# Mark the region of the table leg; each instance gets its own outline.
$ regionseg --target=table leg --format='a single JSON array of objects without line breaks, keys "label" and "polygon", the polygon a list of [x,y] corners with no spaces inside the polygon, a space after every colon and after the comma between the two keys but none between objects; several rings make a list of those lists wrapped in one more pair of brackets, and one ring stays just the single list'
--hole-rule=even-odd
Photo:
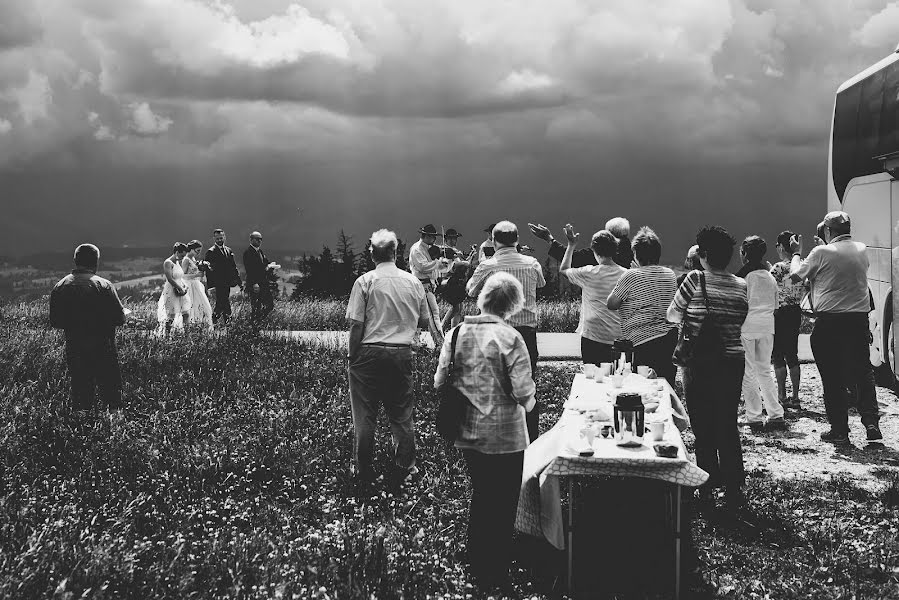
[{"label": "table leg", "polygon": [[573,517],[574,509],[573,476],[568,476],[568,495],[569,503],[568,526],[568,550],[567,554],[568,564],[567,563],[568,577],[567,579],[569,592],[573,594]]},{"label": "table leg", "polygon": [[682,510],[682,487],[676,484],[675,489],[676,498],[675,501],[675,591],[675,600],[680,600],[681,584],[681,562]]}]

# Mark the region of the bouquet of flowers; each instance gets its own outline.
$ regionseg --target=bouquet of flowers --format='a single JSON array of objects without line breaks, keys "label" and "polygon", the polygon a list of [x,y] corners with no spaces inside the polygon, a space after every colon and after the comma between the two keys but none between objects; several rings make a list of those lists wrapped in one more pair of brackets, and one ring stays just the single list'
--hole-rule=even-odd
[{"label": "bouquet of flowers", "polygon": [[206,273],[210,271],[211,269],[211,265],[209,261],[204,260],[199,262],[198,261],[197,266],[200,272]]}]

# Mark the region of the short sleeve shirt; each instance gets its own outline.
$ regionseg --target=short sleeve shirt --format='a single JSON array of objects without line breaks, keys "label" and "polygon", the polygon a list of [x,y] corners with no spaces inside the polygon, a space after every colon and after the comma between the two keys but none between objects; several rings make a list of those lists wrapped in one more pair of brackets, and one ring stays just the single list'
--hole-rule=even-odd
[{"label": "short sleeve shirt", "polygon": [[666,313],[676,290],[676,276],[671,269],[657,265],[649,265],[625,271],[615,286],[611,295],[621,301],[619,312],[621,317],[623,337],[630,340],[635,346],[666,335],[675,325],[667,321]]},{"label": "short sleeve shirt", "polygon": [[720,274],[695,270],[688,273],[674,297],[672,304],[680,311],[685,311],[683,325],[693,334],[698,332],[708,312],[699,277],[704,273],[706,280],[706,291],[708,295],[708,305],[715,317],[725,351],[725,356],[734,358],[743,357],[744,351],[741,339],[741,329],[748,312],[748,301],[747,284],[744,280],[731,274]]},{"label": "short sleeve shirt", "polygon": [[853,241],[849,235],[837,237],[828,244],[815,247],[801,264],[795,274],[803,279],[808,278],[812,283],[812,302],[816,312],[835,313],[868,313],[870,309],[867,274],[869,265],[865,244]]},{"label": "short sleeve shirt", "polygon": [[761,335],[774,334],[774,312],[777,306],[778,285],[767,269],[757,269],[746,274],[745,280],[747,285],[748,305],[748,313],[742,327],[742,334],[750,338]]},{"label": "short sleeve shirt", "polygon": [[618,312],[607,308],[607,301],[608,297],[621,277],[628,270],[618,265],[598,265],[567,269],[563,273],[572,283],[582,288],[582,302],[579,329],[583,337],[601,343],[610,344],[622,336],[621,323],[621,318]]},{"label": "short sleeve shirt", "polygon": [[352,289],[346,313],[346,318],[365,323],[362,343],[411,344],[415,338],[421,314],[426,314],[427,308],[425,292],[421,282],[409,273],[398,269],[392,261],[377,264],[375,269],[357,278]]},{"label": "short sleeve shirt", "polygon": [[467,293],[471,296],[477,296],[484,283],[489,276],[500,271],[509,273],[518,279],[522,284],[525,298],[524,306],[521,310],[508,318],[507,322],[513,326],[537,327],[538,321],[537,317],[536,294],[537,288],[543,287],[546,283],[540,264],[535,258],[518,253],[515,248],[505,247],[497,251],[494,256],[480,263],[475,270],[466,287]]}]

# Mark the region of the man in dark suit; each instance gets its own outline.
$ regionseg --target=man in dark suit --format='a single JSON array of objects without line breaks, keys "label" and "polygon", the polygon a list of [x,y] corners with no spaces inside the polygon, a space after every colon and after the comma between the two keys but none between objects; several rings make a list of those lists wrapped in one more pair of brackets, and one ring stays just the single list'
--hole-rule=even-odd
[{"label": "man in dark suit", "polygon": [[259,324],[274,308],[274,303],[269,283],[270,263],[261,248],[262,236],[257,230],[250,234],[250,245],[243,254],[243,261],[246,275],[245,284],[245,291],[250,297],[252,313],[252,319],[255,324]]},{"label": "man in dark suit", "polygon": [[212,317],[214,324],[221,318],[222,322],[227,322],[231,315],[230,292],[232,287],[240,287],[241,281],[232,250],[224,244],[226,237],[224,231],[216,228],[213,232],[215,244],[206,251],[204,259],[210,264],[210,269],[207,274],[207,285],[215,289],[215,306]]}]

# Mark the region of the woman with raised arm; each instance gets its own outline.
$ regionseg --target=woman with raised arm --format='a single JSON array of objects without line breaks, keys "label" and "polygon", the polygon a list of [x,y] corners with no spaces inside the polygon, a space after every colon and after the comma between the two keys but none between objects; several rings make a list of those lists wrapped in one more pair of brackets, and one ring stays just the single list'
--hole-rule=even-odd
[{"label": "woman with raised arm", "polygon": [[621,337],[621,320],[618,311],[610,310],[606,304],[607,299],[618,281],[627,270],[615,262],[618,251],[618,241],[608,230],[600,230],[593,235],[590,246],[597,264],[571,268],[572,259],[579,234],[575,232],[571,224],[567,224],[563,230],[567,240],[567,247],[560,266],[560,273],[573,284],[582,288],[582,302],[579,325],[577,330],[581,335],[582,362],[598,365],[612,360],[612,346],[615,340]]}]

